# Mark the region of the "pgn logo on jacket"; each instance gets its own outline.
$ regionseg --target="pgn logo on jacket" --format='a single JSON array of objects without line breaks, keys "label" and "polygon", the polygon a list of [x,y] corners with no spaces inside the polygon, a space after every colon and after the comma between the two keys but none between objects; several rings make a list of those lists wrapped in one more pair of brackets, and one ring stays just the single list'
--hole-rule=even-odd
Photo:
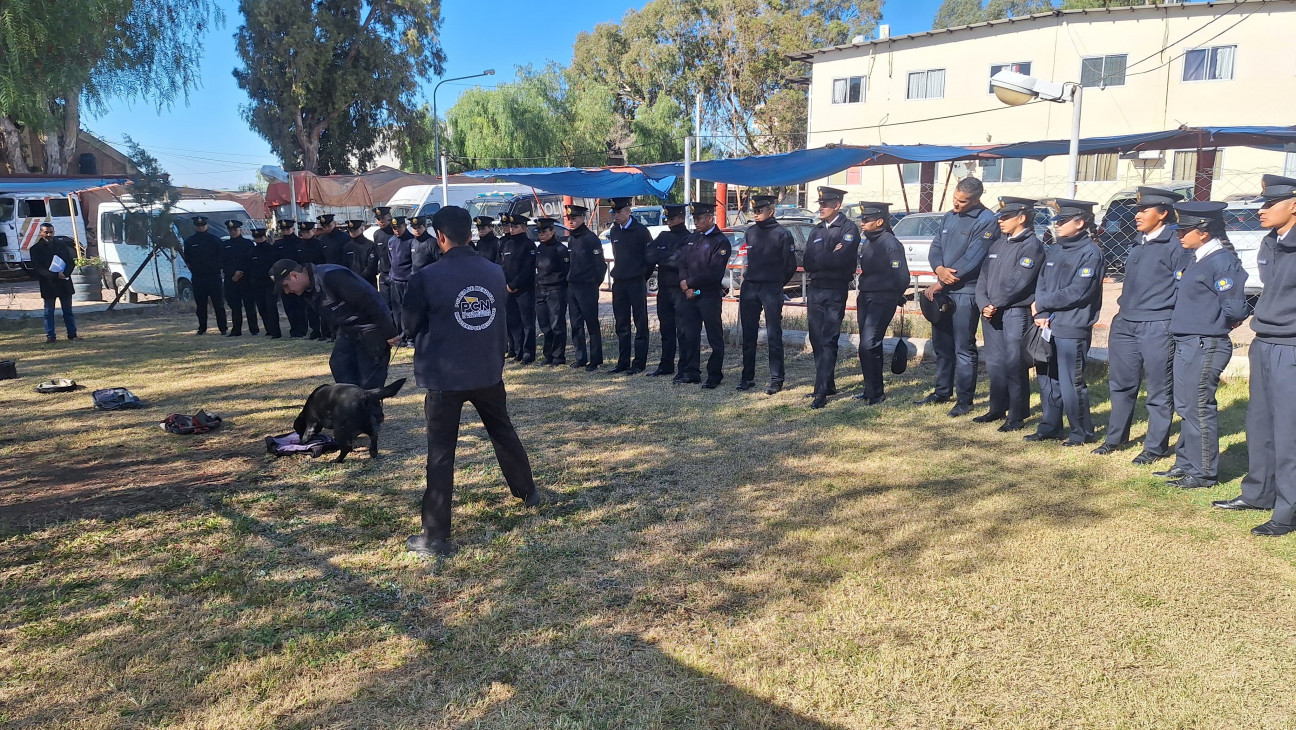
[{"label": "pgn logo on jacket", "polygon": [[490,291],[480,286],[473,285],[465,288],[457,296],[455,304],[455,318],[459,325],[465,329],[472,331],[479,331],[488,328],[493,322],[496,316],[496,302]]}]

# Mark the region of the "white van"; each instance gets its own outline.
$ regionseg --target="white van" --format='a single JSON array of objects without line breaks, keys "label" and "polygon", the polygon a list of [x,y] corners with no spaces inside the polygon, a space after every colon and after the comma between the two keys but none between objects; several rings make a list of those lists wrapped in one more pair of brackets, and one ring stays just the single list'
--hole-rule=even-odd
[{"label": "white van", "polygon": [[414,185],[400,188],[385,205],[392,207],[392,216],[431,216],[442,207],[449,205],[465,207],[468,201],[484,195],[501,195],[514,196],[532,192],[530,187],[513,183],[467,184],[448,184],[449,202],[443,200],[442,185]]},{"label": "white van", "polygon": [[125,292],[127,283],[145,261],[151,249],[147,236],[147,217],[157,217],[159,210],[137,211],[115,202],[101,204],[98,214],[99,250],[107,270],[105,277],[110,287],[134,302],[140,294],[172,298],[187,302],[193,300],[192,274],[179,253],[183,240],[195,232],[191,217],[201,215],[209,218],[209,232],[218,235],[225,230],[225,221],[234,219],[243,221],[246,233],[252,220],[244,208],[236,202],[212,199],[188,199],[179,201],[171,213],[171,237],[153,258]]},{"label": "white van", "polygon": [[74,195],[45,193],[6,193],[0,186],[0,261],[5,269],[21,269],[31,271],[29,247],[38,239],[39,225],[48,221],[54,225],[56,235],[69,237],[78,242],[83,249],[87,241],[79,203]]}]

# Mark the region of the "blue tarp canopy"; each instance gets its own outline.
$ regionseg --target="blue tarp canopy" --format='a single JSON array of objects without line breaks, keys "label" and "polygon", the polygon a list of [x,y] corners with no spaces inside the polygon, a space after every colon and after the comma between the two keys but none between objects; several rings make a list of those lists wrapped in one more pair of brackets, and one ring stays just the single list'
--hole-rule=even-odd
[{"label": "blue tarp canopy", "polygon": [[82,177],[70,178],[39,178],[17,177],[12,178],[0,177],[0,193],[27,194],[61,194],[114,184],[125,184],[129,178],[118,177],[110,178],[86,178]]},{"label": "blue tarp canopy", "polygon": [[530,186],[538,190],[575,197],[602,198],[644,196],[667,197],[677,177],[669,173],[648,173],[632,167],[608,168],[522,168],[476,171],[464,174],[469,177],[491,177]]},{"label": "blue tarp canopy", "polygon": [[[691,165],[690,175],[698,179],[724,183],[758,187],[792,185],[815,179],[823,178],[847,168],[867,163],[878,154],[872,148],[862,147],[832,146],[777,154],[696,162]],[[640,168],[650,174],[662,174],[683,175],[683,162],[645,165]]]}]

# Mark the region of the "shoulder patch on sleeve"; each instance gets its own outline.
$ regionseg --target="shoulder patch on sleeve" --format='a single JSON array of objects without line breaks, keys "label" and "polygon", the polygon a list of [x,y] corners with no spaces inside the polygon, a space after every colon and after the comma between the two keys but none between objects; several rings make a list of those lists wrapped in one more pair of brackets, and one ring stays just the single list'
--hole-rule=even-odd
[{"label": "shoulder patch on sleeve", "polygon": [[1092,278],[1094,275],[1094,269],[1091,267],[1082,267],[1079,272],[1079,276],[1082,278]]},{"label": "shoulder patch on sleeve", "polygon": [[1226,292],[1232,289],[1234,285],[1234,280],[1230,277],[1221,277],[1215,281],[1215,289],[1219,292]]},{"label": "shoulder patch on sleeve", "polygon": [[1033,268],[1036,262],[1033,258],[1029,257],[1023,257],[1019,259],[1018,265],[1024,268]]},{"label": "shoulder patch on sleeve", "polygon": [[1176,281],[1178,281],[1182,279],[1184,272],[1183,268],[1175,272],[1175,277]]},{"label": "shoulder patch on sleeve", "polygon": [[896,260],[892,260],[891,263],[891,268],[895,269],[899,269],[900,267],[900,261]]},{"label": "shoulder patch on sleeve", "polygon": [[856,239],[853,234],[848,233],[843,236],[843,240],[848,243],[852,242]]},{"label": "shoulder patch on sleeve", "polygon": [[983,238],[987,239],[987,240],[992,238],[994,234],[990,231],[988,231],[983,234]]}]

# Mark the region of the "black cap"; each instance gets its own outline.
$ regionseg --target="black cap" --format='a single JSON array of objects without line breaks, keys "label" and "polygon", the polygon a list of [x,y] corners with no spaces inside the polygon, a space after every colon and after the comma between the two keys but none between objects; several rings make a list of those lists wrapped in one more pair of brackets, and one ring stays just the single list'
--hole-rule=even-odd
[{"label": "black cap", "polygon": [[296,222],[288,219],[280,219],[278,222],[279,229],[283,230],[287,230],[293,228],[296,224]]},{"label": "black cap", "polygon": [[1175,192],[1153,187],[1139,186],[1137,190],[1137,207],[1165,206],[1170,207],[1183,200],[1184,196]]},{"label": "black cap", "polygon": [[388,206],[378,206],[373,209],[376,216],[378,217],[382,217],[390,214],[392,208]]},{"label": "black cap", "polygon": [[494,222],[493,218],[489,216],[478,216],[473,219],[474,224],[479,227],[493,226]]},{"label": "black cap", "polygon": [[691,211],[694,216],[707,215],[714,215],[715,207],[715,202],[710,202],[696,201],[691,204]]},{"label": "black cap", "polygon": [[428,224],[428,220],[426,217],[418,216],[414,216],[409,219],[409,225],[412,227],[426,228]]},{"label": "black cap", "polygon": [[346,228],[350,231],[363,231],[366,225],[365,221],[353,219],[346,221]]},{"label": "black cap", "polygon": [[1070,220],[1078,216],[1086,216],[1093,218],[1093,209],[1097,206],[1096,202],[1057,198],[1042,201],[1053,213],[1052,222],[1058,223]]},{"label": "black cap", "polygon": [[880,202],[861,202],[859,205],[859,218],[869,220],[888,217],[889,211],[890,203]]},{"label": "black cap", "polygon": [[933,324],[939,323],[944,317],[947,312],[953,308],[953,299],[943,291],[938,291],[930,301],[925,294],[918,294],[918,299],[922,313],[927,320]]},{"label": "black cap", "polygon": [[754,209],[764,207],[776,206],[778,197],[774,195],[754,195],[752,198],[752,208]]},{"label": "black cap", "polygon": [[583,217],[587,215],[588,209],[584,206],[574,204],[565,206],[565,215],[569,217],[574,217],[579,216]]},{"label": "black cap", "polygon": [[290,272],[298,270],[300,266],[297,262],[291,259],[280,259],[271,266],[269,272],[270,277],[277,283],[281,283]]},{"label": "black cap", "polygon": [[1202,202],[1190,201],[1175,204],[1174,209],[1178,217],[1178,225],[1180,230],[1195,229],[1217,232],[1224,230],[1224,212],[1228,206],[1225,202],[1206,201]]},{"label": "black cap", "polygon": [[998,219],[1002,220],[1004,219],[1013,218],[1032,211],[1038,201],[1034,199],[1006,196],[1002,196],[998,198],[1000,206],[996,214]]},{"label": "black cap", "polygon": [[1262,176],[1262,191],[1261,196],[1267,204],[1291,198],[1296,196],[1296,178],[1268,175]]},{"label": "black cap", "polygon": [[394,225],[398,225],[403,226],[407,224],[407,220],[405,216],[395,216],[392,221]]},{"label": "black cap", "polygon": [[819,203],[840,201],[844,199],[845,191],[840,189],[824,186],[817,187],[819,197],[817,202]]},{"label": "black cap", "polygon": [[667,218],[683,215],[686,214],[687,206],[683,204],[665,204],[663,207]]},{"label": "black cap", "polygon": [[611,198],[609,203],[611,210],[615,211],[632,205],[633,198],[629,197],[614,197],[616,198]]},{"label": "black cap", "polygon": [[526,225],[531,220],[529,216],[522,214],[510,214],[507,223],[511,225]]},{"label": "black cap", "polygon": [[323,226],[328,224],[334,222],[335,218],[335,214],[329,213],[319,215],[316,219],[319,225]]},{"label": "black cap", "polygon": [[256,237],[264,237],[267,233],[266,229],[260,226],[254,225],[250,231],[251,236]]},{"label": "black cap", "polygon": [[542,217],[534,220],[537,228],[541,230],[554,228],[557,223],[557,220],[549,217]]},{"label": "black cap", "polygon": [[191,218],[192,223],[196,226],[204,226],[208,224],[208,218],[204,216],[195,216]]},{"label": "black cap", "polygon": [[299,221],[298,224],[298,229],[303,232],[310,231],[315,228],[315,223],[311,221]]},{"label": "black cap", "polygon": [[225,221],[225,225],[227,229],[243,228],[243,223],[241,220],[233,219]]}]

